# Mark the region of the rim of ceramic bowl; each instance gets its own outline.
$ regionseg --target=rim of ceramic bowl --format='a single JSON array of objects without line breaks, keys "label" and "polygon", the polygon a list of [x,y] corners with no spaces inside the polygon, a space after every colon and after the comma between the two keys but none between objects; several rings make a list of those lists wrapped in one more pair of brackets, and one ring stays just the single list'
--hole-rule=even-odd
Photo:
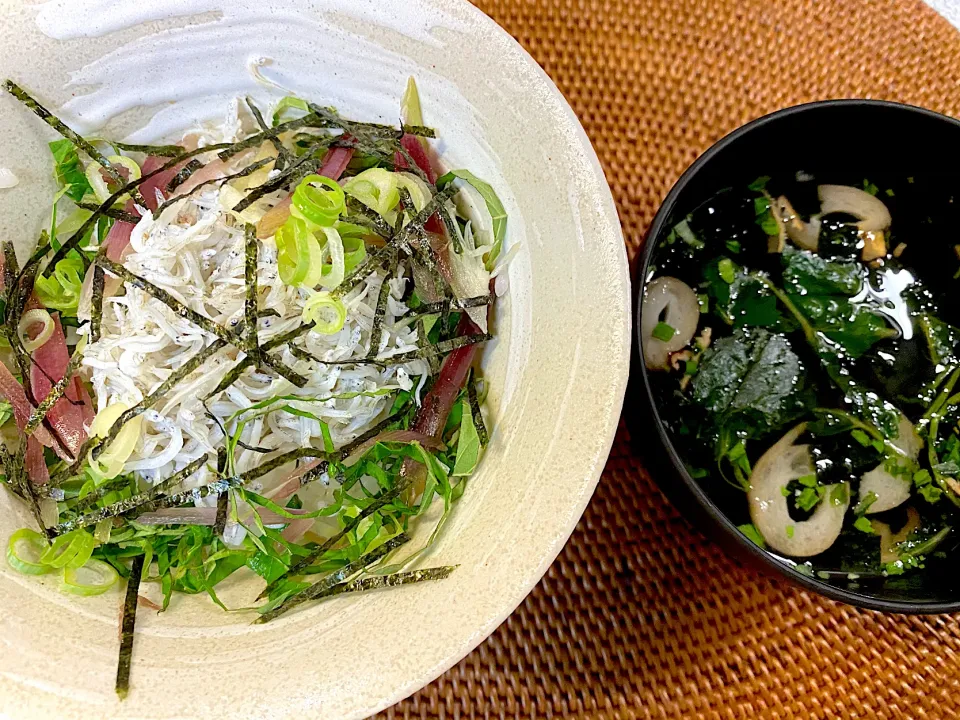
[{"label": "rim of ceramic bowl", "polygon": [[[637,363],[643,386],[642,398],[655,425],[659,442],[666,453],[673,470],[700,505],[741,553],[773,575],[782,576],[804,588],[831,599],[861,608],[901,614],[934,614],[960,611],[960,601],[927,603],[884,599],[833,586],[780,561],[745,537],[689,473],[661,418],[646,365],[641,361]],[[698,173],[726,148],[758,129],[787,117],[830,108],[858,106],[900,110],[921,115],[950,124],[960,131],[960,121],[925,108],[889,101],[875,100],[839,99],[807,103],[787,108],[762,116],[734,130],[709,148],[679,178],[660,207],[649,230],[635,280],[636,289],[634,335],[636,349],[642,359],[640,317],[650,264],[655,251],[666,235],[666,229],[680,195]]]}]

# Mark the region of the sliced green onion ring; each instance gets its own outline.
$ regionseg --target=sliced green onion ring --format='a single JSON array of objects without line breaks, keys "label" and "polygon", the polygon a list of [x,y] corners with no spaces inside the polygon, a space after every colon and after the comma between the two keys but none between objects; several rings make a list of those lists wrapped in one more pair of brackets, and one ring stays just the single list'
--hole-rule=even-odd
[{"label": "sliced green onion ring", "polygon": [[293,194],[291,202],[291,214],[305,221],[314,228],[333,226],[345,208],[345,192],[337,182],[331,179],[317,174],[308,176],[298,185]]},{"label": "sliced green onion ring", "polygon": [[346,308],[342,302],[327,292],[317,292],[312,294],[305,304],[302,313],[303,320],[307,323],[314,322],[313,330],[319,333],[328,335],[337,333],[343,328],[346,317]]},{"label": "sliced green onion ring", "polygon": [[[17,330],[20,340],[25,350],[30,353],[42,347],[50,338],[54,331],[54,323],[49,313],[43,309],[36,309],[25,312],[19,322]],[[43,327],[39,334],[32,338],[27,334],[30,327],[38,323],[42,323]]]},{"label": "sliced green onion ring", "polygon": [[47,549],[47,542],[43,535],[28,528],[24,528],[14,533],[10,538],[7,549],[7,563],[15,570],[26,575],[39,575],[48,573],[52,570],[51,566],[44,564],[40,560]]},{"label": "sliced green onion ring", "polygon": [[84,555],[89,559],[93,547],[88,548],[88,544],[92,544],[92,536],[84,530],[77,530],[57,537],[40,557],[39,561],[53,568],[64,568],[74,564],[75,559]]},{"label": "sliced green onion ring", "polygon": [[102,594],[111,588],[118,581],[118,575],[116,571],[110,564],[91,558],[82,566],[74,568],[68,567],[64,569],[61,584],[62,591],[81,596],[94,596]]}]

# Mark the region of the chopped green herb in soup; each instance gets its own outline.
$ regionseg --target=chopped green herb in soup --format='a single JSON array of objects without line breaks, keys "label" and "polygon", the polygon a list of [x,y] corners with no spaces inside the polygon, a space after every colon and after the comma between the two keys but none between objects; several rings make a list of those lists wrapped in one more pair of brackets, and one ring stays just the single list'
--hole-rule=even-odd
[{"label": "chopped green herb in soup", "polygon": [[645,291],[641,321],[643,359],[650,372],[660,413],[692,476],[727,501],[739,530],[757,545],[825,578],[832,573],[878,578],[925,571],[955,550],[954,526],[960,521],[960,313],[954,308],[960,248],[945,244],[933,219],[914,210],[922,200],[911,182],[873,178],[846,184],[827,184],[800,172],[792,178],[761,177],[747,186],[724,189],[677,222],[653,257]]}]

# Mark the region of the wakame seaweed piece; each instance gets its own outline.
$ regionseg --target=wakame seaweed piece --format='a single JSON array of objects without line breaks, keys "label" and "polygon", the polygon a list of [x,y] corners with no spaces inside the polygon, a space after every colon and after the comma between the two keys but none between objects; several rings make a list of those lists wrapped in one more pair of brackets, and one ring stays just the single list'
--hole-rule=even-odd
[{"label": "wakame seaweed piece", "polygon": [[105,288],[105,276],[103,268],[100,264],[96,264],[93,270],[91,312],[91,319],[90,342],[94,343],[99,341],[101,337],[101,333],[103,312]]},{"label": "wakame seaweed piece", "polygon": [[859,229],[855,224],[844,222],[833,216],[827,216],[822,221],[818,244],[818,254],[827,259],[840,258],[845,258],[853,260],[859,259],[863,245]]},{"label": "wakame seaweed piece", "polygon": [[401,533],[358,559],[329,574],[321,580],[305,589],[288,597],[277,607],[261,615],[254,623],[261,624],[271,621],[300,605],[311,600],[321,597],[332,588],[383,559],[390,553],[401,546],[410,539],[405,533]]},{"label": "wakame seaweed piece", "polygon": [[[100,165],[110,178],[121,185],[127,184],[127,180],[106,157],[101,154],[93,145],[65,124],[41,105],[37,101],[11,80],[7,80],[4,86],[6,90],[42,119],[47,124],[53,128]],[[134,202],[142,206],[146,205],[138,190],[134,189],[131,193]]]},{"label": "wakame seaweed piece", "polygon": [[[176,166],[185,159],[216,150],[222,147],[229,147],[228,143],[205,147],[184,153],[180,156],[173,158],[152,172],[144,174],[136,180],[128,183],[116,191],[103,203],[92,214],[68,240],[57,250],[47,266],[48,270],[54,268],[59,261],[63,259],[78,246],[92,226],[98,221],[102,214],[114,206],[118,200],[148,180]],[[33,254],[25,267],[39,264],[49,251],[50,247],[40,247]]]},{"label": "wakame seaweed piece", "polygon": [[[291,153],[277,137],[273,137],[269,140],[278,153],[274,167],[276,170],[281,171],[291,162],[295,159]],[[244,99],[262,132],[270,129],[264,119],[260,110],[250,97]]]},{"label": "wakame seaweed piece", "polygon": [[129,691],[129,685],[137,610],[139,599],[139,591],[145,564],[145,555],[141,554],[134,557],[126,588],[121,625],[121,641],[115,690],[121,700],[125,699]]},{"label": "wakame seaweed piece", "polygon": [[247,195],[231,209],[236,213],[242,213],[260,199],[273,192],[288,186],[296,185],[305,177],[315,171],[316,151],[329,145],[326,139],[321,138],[303,155],[272,179],[250,191]]},{"label": "wakame seaweed piece", "polygon": [[383,324],[386,313],[388,300],[390,295],[390,279],[396,270],[397,264],[396,252],[390,261],[380,287],[372,323],[371,333],[367,358],[374,358],[379,354],[383,328]]},{"label": "wakame seaweed piece", "polygon": [[83,515],[62,522],[50,530],[53,538],[77,529],[94,525],[104,520],[128,514],[134,511],[143,511],[155,509],[154,507],[168,507],[181,504],[191,498],[200,499],[211,493],[195,494],[212,486],[208,485],[202,488],[171,495],[163,495],[164,491],[182,482],[188,477],[201,469],[208,461],[207,456],[202,456],[174,475],[146,491]]},{"label": "wakame seaweed piece", "polygon": [[485,333],[461,336],[439,342],[435,344],[419,346],[417,350],[403,353],[384,358],[380,358],[379,361],[388,365],[402,364],[414,360],[445,355],[464,347],[489,341],[493,339],[492,335]]},{"label": "wakame seaweed piece", "polygon": [[77,202],[76,204],[79,208],[93,212],[98,212],[100,216],[104,216],[116,220],[133,224],[137,224],[141,219],[138,215],[116,208],[111,208],[104,210],[98,204],[83,202]]},{"label": "wakame seaweed piece", "polygon": [[[230,181],[246,177],[250,175],[272,162],[273,158],[267,158],[255,162],[234,173],[210,179],[203,182],[190,189],[190,191],[181,195],[177,195],[172,197],[160,204],[154,213],[154,217],[158,215],[172,205],[189,197],[195,194],[204,188],[214,184],[221,186]],[[139,222],[138,218],[133,222]]]}]

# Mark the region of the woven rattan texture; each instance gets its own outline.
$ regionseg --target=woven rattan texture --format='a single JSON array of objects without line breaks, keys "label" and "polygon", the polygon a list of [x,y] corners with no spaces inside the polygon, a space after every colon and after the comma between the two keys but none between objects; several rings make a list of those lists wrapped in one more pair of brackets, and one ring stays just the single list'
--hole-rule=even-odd
[{"label": "woven rattan texture", "polygon": [[[596,494],[568,545],[530,597],[482,646],[437,681],[382,715],[386,718],[960,718],[960,618],[886,616],[845,607],[760,576],[729,561],[691,529],[661,495],[631,451],[622,427]],[[785,106],[818,99],[855,96],[894,99],[956,115],[960,110],[960,33],[918,0],[483,0],[477,3],[523,45],[554,80],[578,114],[599,155],[615,197],[632,259],[660,202],[684,169],[716,139],[748,120]]]}]

